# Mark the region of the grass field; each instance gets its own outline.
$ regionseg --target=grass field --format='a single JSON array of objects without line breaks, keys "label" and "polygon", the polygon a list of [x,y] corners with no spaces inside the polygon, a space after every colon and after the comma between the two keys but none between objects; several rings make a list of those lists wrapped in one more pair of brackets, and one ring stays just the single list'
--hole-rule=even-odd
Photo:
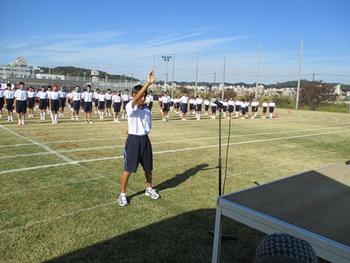
[{"label": "grass field", "polygon": [[[0,119],[0,262],[210,262],[212,238],[207,231],[213,228],[217,193],[217,147],[218,122],[205,118],[198,122],[192,119],[182,123],[174,113],[169,122],[165,123],[160,120],[159,110],[155,109],[153,127],[150,137],[153,144],[154,158],[154,184],[163,198],[155,202],[143,196],[144,178],[141,169],[130,178],[127,194],[132,197],[130,205],[124,208],[119,207],[116,200],[119,189],[119,178],[123,168],[122,152],[126,135],[126,122],[115,124],[110,120],[96,121],[91,126],[82,121],[73,122],[66,118],[56,125],[30,118],[22,128]],[[350,160],[350,114],[301,111],[289,113],[285,110],[278,110],[279,118],[271,120],[263,119],[233,120],[228,163],[228,172],[225,192],[230,192],[254,186],[254,182],[263,183],[326,164]],[[224,231],[238,237],[239,241],[227,241],[222,244],[222,262],[251,262],[257,245],[263,235],[245,226],[226,220],[224,224]],[[227,142],[228,120],[223,122],[223,142]]]}]

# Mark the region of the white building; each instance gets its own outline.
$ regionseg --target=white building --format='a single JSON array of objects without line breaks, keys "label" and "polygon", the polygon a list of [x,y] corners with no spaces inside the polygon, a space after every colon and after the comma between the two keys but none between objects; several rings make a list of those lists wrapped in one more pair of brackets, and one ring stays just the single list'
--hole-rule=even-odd
[{"label": "white building", "polygon": [[26,59],[22,57],[18,57],[18,58],[9,64],[7,65],[0,65],[1,70],[0,71],[0,77],[1,79],[5,79],[9,77],[13,77],[24,78],[33,77],[34,75],[34,69],[32,66],[28,66]]},{"label": "white building", "polygon": [[63,75],[47,74],[37,73],[39,74],[35,74],[36,78],[41,79],[56,80],[65,80],[65,76]]}]

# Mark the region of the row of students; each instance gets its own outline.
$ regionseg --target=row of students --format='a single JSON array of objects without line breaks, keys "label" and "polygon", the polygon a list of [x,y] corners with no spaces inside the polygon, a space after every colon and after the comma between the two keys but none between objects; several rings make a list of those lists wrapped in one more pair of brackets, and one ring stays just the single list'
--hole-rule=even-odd
[{"label": "row of students", "polygon": [[[13,111],[15,107],[18,114],[18,125],[24,125],[24,119],[28,109],[29,113],[28,117],[34,117],[34,111],[35,107],[38,107],[40,111],[40,120],[45,120],[47,111],[50,112],[51,119],[53,124],[58,124],[58,116],[63,117],[67,101],[68,102],[72,111],[72,120],[78,120],[80,111],[83,110],[86,115],[86,123],[92,123],[91,114],[94,106],[102,120],[106,111],[107,116],[112,116],[112,109],[113,107],[114,121],[119,123],[119,115],[122,109],[125,117],[125,105],[131,100],[126,90],[123,96],[120,91],[113,91],[109,90],[105,93],[97,89],[94,93],[89,84],[84,92],[80,92],[80,88],[79,86],[67,93],[61,86],[60,90],[56,84],[47,88],[43,86],[36,92],[33,87],[25,88],[24,82],[19,82],[16,90],[10,83],[6,85],[6,90],[0,89],[0,119],[2,116],[2,112],[5,105],[8,112],[8,121],[13,122]],[[148,98],[149,104],[153,104],[153,95]]]},{"label": "row of students", "polygon": [[[169,118],[169,112],[172,107],[175,112],[179,113],[182,119],[182,120],[186,120],[186,116],[188,111],[192,114],[195,114],[197,120],[200,120],[203,106],[204,106],[205,115],[209,115],[209,111],[211,110],[211,119],[216,119],[217,111],[217,104],[213,102],[217,99],[208,100],[209,98],[204,99],[200,96],[190,98],[185,94],[172,99],[166,91],[159,99],[160,108],[163,115],[163,121],[167,121]],[[223,113],[225,117],[248,118],[249,112],[249,108],[251,108],[251,118],[256,118],[258,114],[259,106],[259,101],[254,100],[250,103],[246,99],[238,100],[231,99],[219,102],[223,105]],[[273,101],[268,102],[266,98],[262,104],[262,110],[263,118],[267,118],[267,110],[269,113],[269,118],[273,117],[274,110],[276,105]]]}]

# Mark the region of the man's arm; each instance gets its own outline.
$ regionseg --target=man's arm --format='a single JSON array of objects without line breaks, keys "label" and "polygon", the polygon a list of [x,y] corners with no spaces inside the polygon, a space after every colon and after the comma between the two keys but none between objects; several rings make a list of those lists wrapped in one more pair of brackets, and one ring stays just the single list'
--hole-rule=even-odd
[{"label": "man's arm", "polygon": [[156,79],[154,71],[152,71],[148,74],[148,78],[147,80],[143,86],[138,92],[134,97],[133,95],[132,102],[132,107],[134,107],[137,103],[139,99],[143,96],[148,87],[152,85],[155,81]]}]

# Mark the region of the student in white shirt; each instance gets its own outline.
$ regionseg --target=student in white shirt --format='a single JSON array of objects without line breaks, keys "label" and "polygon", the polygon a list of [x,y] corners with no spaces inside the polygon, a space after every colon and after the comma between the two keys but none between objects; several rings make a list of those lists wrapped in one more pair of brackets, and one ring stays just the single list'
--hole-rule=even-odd
[{"label": "student in white shirt", "polygon": [[98,95],[98,113],[100,120],[104,119],[105,109],[105,95],[104,91],[100,91],[100,93]]},{"label": "student in white shirt", "polygon": [[94,108],[95,114],[98,114],[98,96],[100,92],[99,88],[98,90],[97,88],[94,92],[94,99],[93,97],[94,101]]},{"label": "student in white shirt", "polygon": [[274,117],[274,112],[276,104],[271,100],[268,105],[269,109],[269,115],[270,119]]},{"label": "student in white shirt", "polygon": [[248,104],[245,99],[242,99],[241,105],[241,109],[242,119],[245,119],[247,116],[248,108]]},{"label": "student in white shirt", "polygon": [[223,99],[225,100],[220,102],[223,104],[223,116],[225,119],[228,115],[227,113],[228,111],[228,103],[227,99]]},{"label": "student in white shirt", "polygon": [[4,96],[6,104],[6,108],[8,113],[8,122],[13,122],[13,118],[14,100],[14,95],[15,91],[11,83],[9,83],[7,84],[7,88],[4,92]]},{"label": "student in white shirt", "polygon": [[209,115],[209,111],[210,101],[208,97],[207,96],[204,100],[204,105],[205,115],[209,116],[207,115]]},{"label": "student in white shirt", "polygon": [[27,91],[28,95],[28,99],[27,103],[28,111],[28,117],[34,118],[32,117],[34,117],[34,113],[35,103],[36,93],[33,87],[31,86],[30,85],[28,92]]},{"label": "student in white shirt", "polygon": [[50,113],[50,109],[49,100],[50,94],[52,90],[52,87],[49,85],[47,88],[47,93],[48,97],[47,95],[47,101],[46,106],[47,104],[47,109]]},{"label": "student in white shirt", "polygon": [[184,121],[186,120],[186,116],[188,109],[188,105],[189,99],[187,95],[188,94],[183,94],[183,95],[180,99],[181,106],[180,104],[181,116],[182,120]]},{"label": "student in white shirt", "polygon": [[262,108],[263,118],[266,118],[267,111],[268,107],[268,103],[267,99],[264,99],[264,102],[262,104]]},{"label": "student in white shirt", "polygon": [[252,119],[256,118],[257,116],[259,105],[259,100],[258,102],[255,98],[251,104],[252,112]]},{"label": "student in white shirt", "polygon": [[106,93],[105,94],[105,100],[106,112],[106,116],[111,117],[112,115],[112,108],[111,110],[112,104],[112,94],[113,96],[111,89],[108,89]]},{"label": "student in white shirt", "polygon": [[195,103],[196,119],[199,120],[200,120],[201,116],[202,106],[203,100],[200,95],[196,97],[195,102]]},{"label": "student in white shirt", "polygon": [[211,110],[212,116],[211,114],[211,119],[214,120],[216,119],[217,105],[214,101],[216,101],[216,98],[213,98],[210,105],[211,105]]},{"label": "student in white shirt", "polygon": [[230,98],[228,102],[228,112],[229,118],[231,118],[234,111],[234,106],[235,104],[233,98]]},{"label": "student in white shirt", "polygon": [[27,103],[28,95],[25,86],[24,81],[23,83],[22,81],[18,83],[18,89],[15,91],[14,96],[14,104],[16,108],[16,111],[18,115],[18,125],[24,125],[25,115],[26,115]]},{"label": "student in white shirt", "polygon": [[191,97],[189,100],[189,110],[190,114],[194,114],[195,110],[194,105],[195,101],[195,97]]},{"label": "student in white shirt", "polygon": [[241,100],[237,99],[236,98],[235,105],[235,112],[236,118],[239,118],[240,117],[241,105],[242,104]]},{"label": "student in white shirt", "polygon": [[131,173],[136,173],[139,164],[142,165],[145,173],[146,181],[146,188],[145,195],[153,199],[159,199],[160,195],[152,188],[152,181],[153,159],[152,147],[148,135],[152,127],[152,114],[148,107],[145,106],[145,99],[147,95],[147,88],[155,82],[155,76],[154,72],[151,72],[148,77],[148,81],[143,86],[139,85],[135,86],[132,93],[133,97],[131,101],[126,105],[126,109],[128,117],[128,135],[125,146],[124,153],[124,170],[121,177],[121,192],[118,198],[118,202],[120,206],[126,206],[128,203],[126,195],[126,190],[128,179]]},{"label": "student in white shirt", "polygon": [[169,113],[170,107],[171,99],[167,90],[166,92],[161,99],[162,103],[162,109],[163,121],[168,121],[169,117]]},{"label": "student in white shirt", "polygon": [[84,110],[86,117],[86,123],[92,124],[92,120],[91,116],[92,110],[93,99],[94,93],[93,93],[90,85],[87,85],[86,91],[82,94],[82,98],[84,102]]},{"label": "student in white shirt", "polygon": [[39,101],[40,119],[41,120],[45,120],[46,111],[47,107],[47,103],[48,93],[47,94],[45,86],[42,86],[40,91],[37,93],[37,97]]},{"label": "student in white shirt", "polygon": [[74,120],[79,120],[79,115],[81,103],[81,98],[80,87],[78,86],[76,86],[74,92],[73,90],[72,95],[71,93],[72,99],[73,111],[71,119]]},{"label": "student in white shirt", "polygon": [[61,86],[59,92],[59,113],[60,117],[64,117],[64,110],[66,105],[67,95],[66,90],[65,92],[64,87]]},{"label": "student in white shirt", "polygon": [[126,110],[125,108],[127,104],[130,100],[129,91],[128,89],[125,89],[123,94],[122,97],[123,108],[122,115],[122,119],[126,119],[127,115],[126,117]]},{"label": "student in white shirt", "polygon": [[73,94],[74,88],[71,88],[68,93],[67,95],[67,99],[69,107],[70,110],[73,115],[74,108],[73,110]]},{"label": "student in white shirt", "polygon": [[174,109],[176,113],[178,113],[180,108],[180,98],[177,96],[174,100]]},{"label": "student in white shirt", "polygon": [[153,103],[154,99],[153,95],[153,91],[150,91],[146,98],[146,104],[148,108],[152,111]]},{"label": "student in white shirt", "polygon": [[58,123],[57,114],[58,116],[59,106],[59,93],[58,88],[56,84],[55,83],[52,87],[52,91],[50,92],[48,96],[49,98],[50,115],[51,116],[52,124],[56,124]]},{"label": "student in white shirt", "polygon": [[2,118],[2,114],[4,105],[5,104],[4,93],[4,88],[3,90],[0,86],[0,119]]},{"label": "student in white shirt", "polygon": [[121,108],[122,100],[121,96],[121,92],[119,91],[117,92],[113,92],[112,100],[113,104],[114,117],[114,121],[115,123],[119,123],[119,116]]}]

